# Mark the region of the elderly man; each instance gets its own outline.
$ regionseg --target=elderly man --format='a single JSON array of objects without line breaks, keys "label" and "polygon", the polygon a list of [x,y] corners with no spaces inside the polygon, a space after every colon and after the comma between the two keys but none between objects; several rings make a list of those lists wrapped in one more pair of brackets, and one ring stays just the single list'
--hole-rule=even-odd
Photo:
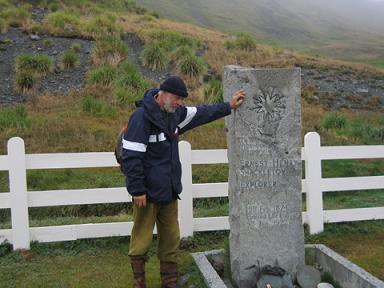
[{"label": "elderly man", "polygon": [[133,225],[129,251],[134,278],[134,288],[146,287],[145,280],[145,264],[148,250],[151,244],[154,225],[156,224],[158,236],[158,257],[160,261],[161,287],[177,287],[177,266],[180,237],[178,219],[177,200],[182,191],[181,178],[181,165],[179,157],[178,144],[179,135],[195,127],[212,121],[230,114],[231,110],[240,106],[246,93],[241,89],[235,93],[229,103],[224,103],[194,107],[183,107],[183,101],[188,95],[186,86],[182,79],[176,76],[172,76],[162,82],[159,89],[148,90],[129,120],[128,128],[123,138],[123,170],[126,177],[127,188],[133,199]]}]

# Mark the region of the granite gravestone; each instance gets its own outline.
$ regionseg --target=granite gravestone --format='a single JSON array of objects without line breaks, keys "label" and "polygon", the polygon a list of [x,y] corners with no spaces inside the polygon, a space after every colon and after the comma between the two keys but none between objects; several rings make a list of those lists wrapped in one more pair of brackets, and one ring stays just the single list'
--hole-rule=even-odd
[{"label": "granite gravestone", "polygon": [[255,287],[256,281],[254,271],[248,267],[253,266],[278,265],[295,277],[298,267],[304,266],[304,236],[302,223],[301,172],[301,116],[300,93],[300,69],[254,69],[235,66],[226,66],[224,72],[224,97],[227,101],[237,89],[244,89],[247,94],[243,105],[226,118],[229,167],[229,190],[230,254],[232,277],[236,285],[242,288]]}]

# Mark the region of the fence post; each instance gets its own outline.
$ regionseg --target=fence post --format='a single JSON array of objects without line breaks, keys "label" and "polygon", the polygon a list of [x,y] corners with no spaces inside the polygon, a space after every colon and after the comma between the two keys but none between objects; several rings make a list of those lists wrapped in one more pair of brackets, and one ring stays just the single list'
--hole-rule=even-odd
[{"label": "fence post", "polygon": [[8,151],[9,173],[9,184],[10,194],[11,210],[12,232],[12,241],[14,250],[21,249],[30,249],[29,219],[28,214],[27,184],[26,177],[26,169],[25,148],[23,139],[17,137],[9,139],[7,147]]},{"label": "fence post", "polygon": [[320,148],[320,137],[318,133],[314,132],[310,132],[305,135],[304,140],[305,166],[305,180],[307,188],[306,197],[307,214],[308,218],[309,230],[310,234],[314,234],[318,233],[323,232],[324,228],[323,211],[323,201],[322,192],[320,188],[322,175],[321,165]]},{"label": "fence post", "polygon": [[191,144],[185,141],[181,141],[179,144],[179,149],[180,157],[182,168],[182,179],[183,191],[181,195],[181,200],[178,204],[179,213],[180,229],[180,233],[181,237],[193,236],[193,206],[192,183],[192,173],[191,150]]}]

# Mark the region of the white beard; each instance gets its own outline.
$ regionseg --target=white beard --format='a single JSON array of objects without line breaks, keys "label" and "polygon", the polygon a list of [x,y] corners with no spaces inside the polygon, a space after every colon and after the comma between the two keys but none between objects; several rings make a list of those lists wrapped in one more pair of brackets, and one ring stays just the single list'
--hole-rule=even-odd
[{"label": "white beard", "polygon": [[169,113],[175,113],[176,109],[177,108],[172,107],[172,102],[170,98],[171,97],[166,97],[164,100],[164,107],[163,107],[166,112]]}]

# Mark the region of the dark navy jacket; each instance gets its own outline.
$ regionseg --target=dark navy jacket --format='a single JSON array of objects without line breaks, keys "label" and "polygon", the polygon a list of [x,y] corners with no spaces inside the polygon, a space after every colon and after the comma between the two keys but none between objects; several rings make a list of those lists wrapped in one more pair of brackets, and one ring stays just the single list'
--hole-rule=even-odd
[{"label": "dark navy jacket", "polygon": [[127,190],[131,195],[136,196],[146,194],[149,201],[160,203],[166,203],[178,198],[182,190],[181,179],[181,165],[179,157],[178,142],[178,136],[183,133],[195,127],[209,122],[230,114],[231,110],[229,103],[224,103],[194,107],[187,107],[181,106],[176,109],[175,113],[168,113],[161,110],[159,106],[155,101],[154,96],[160,91],[157,89],[153,89],[146,92],[138,107],[129,119],[128,129],[123,138],[123,150],[122,154],[123,162],[123,168],[126,178]]}]

